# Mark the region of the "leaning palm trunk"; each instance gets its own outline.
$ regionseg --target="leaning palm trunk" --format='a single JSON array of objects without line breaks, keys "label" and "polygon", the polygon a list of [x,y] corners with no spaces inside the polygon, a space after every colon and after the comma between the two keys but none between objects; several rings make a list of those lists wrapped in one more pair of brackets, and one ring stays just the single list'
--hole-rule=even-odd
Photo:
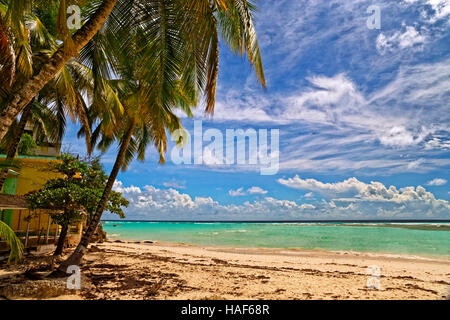
[{"label": "leaning palm trunk", "polygon": [[68,225],[64,225],[61,230],[58,241],[57,246],[54,252],[53,256],[61,255],[63,251],[66,238],[67,238],[68,229]]},{"label": "leaning palm trunk", "polygon": [[[6,162],[9,163],[13,160],[17,151],[18,146],[25,129],[26,124],[31,114],[33,103],[33,99],[24,109],[20,120],[18,126],[15,131],[14,135],[14,139],[8,149],[6,157]],[[6,168],[0,171],[0,190],[2,189],[8,173],[8,169]]]},{"label": "leaning palm trunk", "polygon": [[79,50],[85,46],[93,36],[97,33],[108,17],[117,1],[118,0],[104,0],[90,19],[71,37],[74,44],[73,50],[68,50],[63,46],[43,65],[39,72],[24,83],[13,88],[13,92],[1,109],[0,116],[0,141],[4,137],[12,123],[26,106],[38,93],[57,73],[71,58],[77,54]]},{"label": "leaning palm trunk", "polygon": [[58,276],[66,272],[68,266],[73,265],[79,265],[84,255],[88,245],[100,221],[103,211],[104,211],[114,183],[121,167],[122,167],[127,149],[131,140],[137,122],[133,121],[126,132],[118,153],[112,170],[106,185],[101,199],[97,206],[96,211],[83,235],[77,247],[69,258],[63,262],[53,274],[54,276]]}]

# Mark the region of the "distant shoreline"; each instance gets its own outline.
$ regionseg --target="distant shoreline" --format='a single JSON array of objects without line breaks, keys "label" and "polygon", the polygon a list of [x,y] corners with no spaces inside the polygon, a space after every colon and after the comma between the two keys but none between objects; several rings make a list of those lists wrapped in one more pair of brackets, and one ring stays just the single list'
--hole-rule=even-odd
[{"label": "distant shoreline", "polygon": [[139,240],[128,239],[126,238],[115,237],[109,239],[105,242],[115,245],[123,245],[127,244],[136,245],[148,245],[156,247],[187,248],[194,248],[201,249],[224,252],[231,252],[243,254],[275,254],[283,256],[318,254],[341,255],[352,255],[361,256],[384,259],[393,259],[416,260],[430,261],[450,263],[450,255],[445,256],[408,253],[399,253],[384,251],[369,251],[328,249],[322,248],[312,248],[290,247],[286,248],[282,247],[265,247],[237,246],[206,244],[199,244],[187,242],[164,241],[155,239]]}]

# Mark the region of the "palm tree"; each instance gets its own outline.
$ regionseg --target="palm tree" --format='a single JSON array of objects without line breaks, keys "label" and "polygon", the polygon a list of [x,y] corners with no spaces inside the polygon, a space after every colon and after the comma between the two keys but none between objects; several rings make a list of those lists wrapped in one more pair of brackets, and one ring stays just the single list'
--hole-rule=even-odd
[{"label": "palm tree", "polygon": [[[265,85],[262,63],[252,17],[255,7],[250,0],[148,0],[146,7],[176,7],[180,10],[179,15],[183,17],[183,21],[189,21],[189,25],[183,25],[185,32],[194,32],[187,35],[199,37],[190,43],[192,52],[210,53],[202,57],[201,63],[208,60],[209,65],[213,67],[208,69],[206,90],[208,94],[207,112],[212,112],[214,101],[214,94],[218,71],[218,27],[224,39],[236,53],[244,54],[246,52],[251,63],[255,68],[259,80]],[[110,23],[113,27],[127,25],[127,21],[134,18],[132,9],[141,1],[129,0],[92,0],[92,4],[86,12],[86,22],[72,36],[65,26],[65,16],[67,1],[60,1],[58,10],[59,16],[57,29],[59,29],[65,41],[46,63],[42,67],[38,73],[22,83],[16,82],[7,98],[2,101],[3,107],[0,113],[0,140],[4,136],[12,122],[39,91],[54,77],[57,72],[89,42],[100,29],[109,17],[115,17],[116,23]],[[32,6],[33,0],[8,0],[8,21],[11,26],[17,25],[24,15]],[[154,27],[155,23],[149,23],[148,27]],[[11,42],[11,37],[4,37]],[[209,36],[204,38],[201,34]]]},{"label": "palm tree", "polygon": [[10,247],[10,253],[8,261],[9,262],[13,260],[15,262],[19,261],[22,257],[23,251],[23,245],[19,238],[15,235],[14,231],[5,223],[2,221],[0,221],[0,239],[6,240],[6,244]]},{"label": "palm tree", "polygon": [[[24,109],[18,123],[13,122],[4,138],[1,142],[6,148],[7,161],[11,162],[14,158],[25,127],[28,122],[32,124],[34,133],[39,136],[41,141],[44,137],[51,141],[60,141],[64,133],[65,127],[65,115],[69,114],[75,122],[77,117],[85,128],[89,128],[87,113],[82,95],[92,89],[92,74],[86,71],[85,67],[73,59],[68,62]],[[57,38],[47,28],[37,15],[28,14],[24,22],[29,32],[29,38],[15,49],[19,68],[15,75],[18,81],[28,78],[30,73],[40,69],[42,65],[57,49]],[[8,169],[0,170],[0,191],[4,183]],[[89,130],[85,130],[88,151],[91,151],[90,147]],[[6,15],[5,8],[3,8],[3,15]]]},{"label": "palm tree", "polygon": [[[169,1],[136,1],[136,7],[131,10],[134,22],[122,22],[122,28],[111,33],[112,27],[95,35],[107,39],[98,43],[115,44],[112,48],[112,60],[97,61],[104,66],[109,63],[110,69],[114,70],[119,79],[108,81],[116,93],[125,111],[121,116],[122,120],[112,124],[115,129],[111,132],[110,126],[100,121],[100,129],[104,136],[99,146],[108,147],[114,138],[119,140],[119,150],[102,197],[95,214],[72,255],[60,265],[55,275],[61,274],[70,265],[76,265],[80,263],[91,237],[99,222],[114,182],[120,169],[125,169],[135,154],[142,160],[148,143],[153,142],[160,155],[160,162],[164,162],[164,154],[166,147],[166,130],[172,131],[181,128],[180,120],[174,114],[174,109],[181,108],[187,115],[192,116],[190,106],[196,106],[199,94],[206,95],[206,112],[212,113],[214,109],[215,93],[218,72],[219,40],[219,32],[225,41],[236,53],[247,54],[251,63],[255,68],[259,80],[265,85],[264,76],[258,44],[252,21],[252,12],[254,8],[246,0],[223,1],[203,1],[197,0]],[[107,20],[114,26],[114,21]]]},{"label": "palm tree", "polygon": [[[22,112],[25,107],[39,92],[57,73],[66,63],[76,55],[97,32],[107,19],[116,3],[122,0],[105,0],[101,1],[89,1],[95,4],[96,9],[88,18],[81,28],[72,35],[66,27],[66,16],[68,1],[59,1],[58,19],[57,29],[65,41],[46,62],[42,66],[38,72],[25,81],[13,81],[9,94],[2,102],[2,108],[0,112],[0,139],[3,138],[14,119]],[[11,32],[4,27],[20,30],[21,21],[31,10],[33,3],[45,2],[50,3],[50,2],[57,3],[58,1],[7,0],[8,11],[6,18],[2,18],[8,23],[3,23],[2,31],[10,43],[12,39]],[[27,36],[19,38],[20,41]]]}]

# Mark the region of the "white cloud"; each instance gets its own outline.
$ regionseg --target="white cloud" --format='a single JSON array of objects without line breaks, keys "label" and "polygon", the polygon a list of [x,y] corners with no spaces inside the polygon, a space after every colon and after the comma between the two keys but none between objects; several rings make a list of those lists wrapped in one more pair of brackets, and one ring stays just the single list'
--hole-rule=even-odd
[{"label": "white cloud", "polygon": [[[218,90],[214,124],[236,126],[236,122],[280,129],[280,170],[294,172],[325,172],[336,171],[347,174],[388,174],[404,172],[426,172],[446,169],[450,161],[444,154],[450,147],[450,115],[447,102],[450,95],[450,58],[445,50],[449,29],[441,24],[448,16],[449,0],[430,0],[378,1],[382,11],[382,31],[367,30],[365,10],[372,2],[367,0],[333,1],[332,9],[325,1],[278,1],[260,2],[257,25],[263,51],[268,90],[264,92],[252,82],[254,77],[250,74],[246,82],[223,80]],[[378,46],[392,48],[384,55],[379,55],[376,46],[376,37],[384,38]],[[210,170],[254,170],[247,167],[220,168],[211,164]],[[425,49],[418,55],[417,48]],[[213,157],[209,163],[217,163]]]},{"label": "white cloud", "polygon": [[309,192],[305,194],[304,197],[307,198],[313,198],[313,193],[311,192]]},{"label": "white cloud", "polygon": [[[367,0],[336,0],[331,7],[324,1],[277,1],[261,2],[257,23],[258,35],[261,40],[269,91],[264,92],[253,83],[253,75],[249,75],[246,82],[224,80],[218,90],[214,120],[216,124],[230,121],[265,126],[277,126],[291,134],[281,137],[280,170],[321,171],[340,170],[376,173],[423,172],[439,169],[446,164],[444,156],[432,152],[450,148],[450,119],[447,102],[450,92],[450,60],[445,48],[449,30],[435,20],[444,21],[448,16],[449,0],[430,0],[378,1],[382,11],[382,31],[367,30],[365,10],[373,3]],[[380,55],[376,47],[377,35],[380,49],[385,47],[388,54]],[[423,53],[417,54],[417,48],[424,49]],[[428,12],[428,17],[421,16],[421,12]]]},{"label": "white cloud", "polygon": [[430,186],[441,186],[446,184],[448,180],[440,178],[436,178],[432,180],[427,182],[427,185]]},{"label": "white cloud", "polygon": [[182,183],[174,181],[167,181],[169,182],[164,182],[161,184],[165,187],[170,188],[181,189],[185,189],[186,187],[184,183]]},{"label": "white cloud", "polygon": [[332,196],[344,194],[351,192],[357,192],[365,187],[366,184],[362,182],[355,178],[350,178],[342,182],[332,183],[324,183],[315,179],[302,179],[297,175],[292,178],[284,179],[278,179],[278,182],[288,187],[297,189],[302,190],[306,190],[320,193],[325,195]]},{"label": "white cloud", "polygon": [[129,187],[123,187],[123,183],[120,181],[116,180],[113,185],[113,190],[123,193],[141,193],[141,189],[138,187],[133,186],[133,185]]},{"label": "white cloud", "polygon": [[241,187],[236,190],[229,190],[229,195],[233,197],[241,196],[245,196],[249,194],[252,195],[257,195],[255,194],[263,195],[268,193],[268,191],[261,188],[257,186],[252,186],[254,187],[251,187],[246,190],[245,191],[243,187]]},{"label": "white cloud", "polygon": [[[449,148],[450,116],[446,102],[450,93],[450,59],[439,63],[421,64],[400,69],[395,79],[370,94],[365,93],[346,75],[341,73],[331,77],[313,76],[308,79],[310,84],[299,92],[283,96],[271,95],[272,102],[266,105],[276,106],[277,113],[272,116],[272,126],[282,126],[280,140],[280,169],[311,170],[317,171],[338,170],[383,170],[383,173],[409,171],[424,172],[450,164],[445,158],[427,157],[423,150],[444,150]],[[227,109],[229,105],[223,105],[224,112],[232,116],[237,113]],[[270,109],[264,104],[260,107],[267,115]],[[237,105],[245,112],[245,100]],[[249,92],[255,101],[258,96],[253,92]]]},{"label": "white cloud", "polygon": [[448,201],[436,199],[434,195],[420,186],[402,188],[398,189],[394,186],[386,187],[378,182],[364,183],[354,178],[333,184],[325,183],[312,179],[301,181],[298,177],[292,181],[294,187],[311,188],[322,194],[331,195],[333,199],[323,199],[312,204],[268,197],[250,202],[246,201],[242,204],[221,204],[210,197],[197,197],[193,198],[188,194],[180,192],[174,189],[159,189],[152,186],[146,186],[142,188],[122,188],[129,191],[124,195],[130,202],[130,207],[126,209],[127,218],[138,219],[197,220],[228,220],[239,219],[252,220],[327,219],[404,218],[450,218],[450,205]]},{"label": "white cloud", "polygon": [[450,140],[447,140],[446,137],[440,137],[437,135],[434,136],[434,137],[425,142],[425,146],[424,146],[426,150],[440,149],[443,150],[450,149]]},{"label": "white cloud", "polygon": [[229,192],[228,192],[230,196],[234,197],[241,196],[245,196],[246,194],[246,192],[245,192],[243,187],[242,187],[235,190],[229,190]]},{"label": "white cloud", "polygon": [[448,201],[444,200],[436,199],[434,195],[421,186],[414,187],[412,186],[398,189],[394,186],[387,187],[383,184],[379,182],[364,183],[353,177],[341,182],[331,183],[324,183],[315,179],[302,179],[297,175],[292,178],[286,179],[279,179],[278,182],[288,187],[303,190],[310,190],[319,193],[328,198],[332,198],[332,203],[346,203],[354,205],[358,204],[364,205],[368,208],[373,207],[374,202],[378,205],[380,209],[388,207],[392,210],[399,210],[399,206],[404,206],[410,208],[415,206],[422,209],[429,214],[438,213],[445,213],[450,214],[450,205]]},{"label": "white cloud", "polygon": [[426,36],[422,35],[412,26],[406,26],[404,32],[397,31],[390,36],[387,36],[382,33],[379,34],[376,41],[376,47],[379,52],[383,53],[387,50],[392,51],[398,49],[403,49],[412,47],[422,45],[426,42]]},{"label": "white cloud", "polygon": [[417,135],[407,129],[406,127],[402,126],[395,126],[385,132],[380,132],[378,138],[380,142],[384,145],[389,146],[403,146],[414,145],[422,142],[429,132],[426,130],[421,131]]},{"label": "white cloud", "polygon": [[439,20],[442,19],[447,18],[450,14],[450,0],[428,0],[427,3],[431,6],[434,11],[434,15],[433,13],[430,18],[429,16],[429,21],[430,23],[434,23]]},{"label": "white cloud", "polygon": [[268,192],[268,191],[256,186],[254,186],[250,188],[246,191],[250,194],[267,194]]}]

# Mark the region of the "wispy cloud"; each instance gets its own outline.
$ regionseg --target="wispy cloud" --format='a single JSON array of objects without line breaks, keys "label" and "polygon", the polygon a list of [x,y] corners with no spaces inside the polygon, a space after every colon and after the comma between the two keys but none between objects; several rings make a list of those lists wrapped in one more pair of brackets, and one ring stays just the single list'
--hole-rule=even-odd
[{"label": "wispy cloud", "polygon": [[174,181],[170,181],[164,182],[162,184],[163,186],[169,188],[182,189],[186,189],[185,182],[179,182],[172,180]]},{"label": "wispy cloud", "polygon": [[376,41],[376,47],[379,52],[383,54],[387,51],[393,51],[399,49],[403,49],[407,48],[414,47],[420,50],[424,49],[423,48],[423,44],[427,41],[427,37],[423,35],[417,30],[412,26],[405,26],[405,31],[398,31],[394,32],[391,36],[387,36],[381,32]]},{"label": "wispy cloud", "polygon": [[435,178],[435,179],[428,181],[427,184],[429,186],[441,186],[446,184],[448,180],[440,178]]},{"label": "wispy cloud", "polygon": [[250,79],[243,85],[224,82],[218,91],[217,104],[214,120],[217,125],[240,123],[281,128],[280,170],[352,171],[377,173],[426,172],[450,165],[446,153],[450,147],[450,116],[447,102],[450,98],[450,53],[447,40],[450,33],[450,28],[444,26],[448,21],[448,0],[410,1],[381,1],[377,3],[382,9],[382,30],[369,30],[366,25],[366,9],[373,1],[322,1],[269,1],[262,3],[257,22],[258,33],[261,40],[269,87],[265,94]]}]

